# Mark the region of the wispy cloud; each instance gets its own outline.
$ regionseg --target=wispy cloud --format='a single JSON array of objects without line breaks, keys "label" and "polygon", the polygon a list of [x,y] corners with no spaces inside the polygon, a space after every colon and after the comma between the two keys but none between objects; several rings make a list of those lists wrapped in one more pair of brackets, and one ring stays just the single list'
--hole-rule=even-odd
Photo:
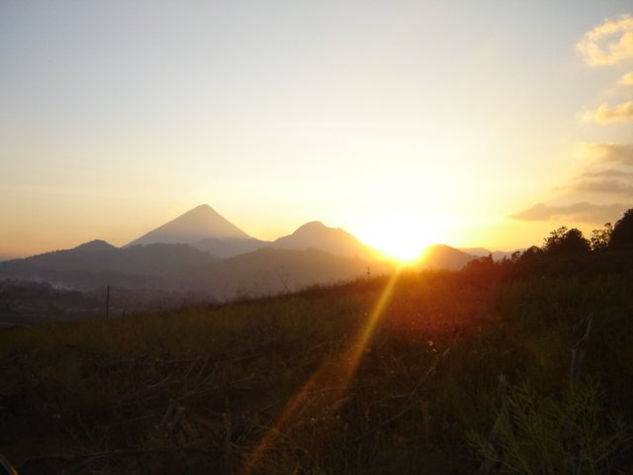
[{"label": "wispy cloud", "polygon": [[629,197],[633,196],[633,145],[610,143],[599,143],[597,144],[585,144],[584,153],[587,164],[584,170],[570,186],[559,187],[559,189],[575,192],[608,195],[617,195]]},{"label": "wispy cloud", "polygon": [[613,143],[591,143],[587,144],[584,144],[583,151],[586,159],[587,159],[595,164],[611,164],[628,165],[633,166],[633,145],[629,144]]},{"label": "wispy cloud", "polygon": [[594,204],[587,202],[578,202],[568,205],[563,205],[559,206],[540,203],[536,204],[531,207],[510,216],[511,218],[522,221],[536,221],[563,220],[575,222],[598,223],[602,223],[615,220],[627,209],[626,205],[618,203],[603,205]]},{"label": "wispy cloud", "polygon": [[628,101],[612,107],[605,104],[600,105],[595,111],[584,113],[582,117],[585,120],[592,120],[603,123],[607,123],[619,121],[633,121],[633,101]]},{"label": "wispy cloud", "polygon": [[592,171],[586,171],[580,176],[586,178],[629,178],[633,179],[633,172],[630,172],[617,169],[604,169],[606,170]]},{"label": "wispy cloud", "polygon": [[[559,195],[557,199],[563,199],[571,204],[556,205],[540,203],[511,215],[511,218],[522,221],[540,221],[559,220],[569,222],[579,222],[599,224],[616,219],[627,209],[633,206],[620,203],[612,203],[604,204],[599,202],[608,198],[629,201],[633,198],[633,145],[616,143],[591,143],[582,145],[582,157],[585,162],[584,168],[574,180],[555,188]],[[594,196],[597,202],[579,201],[588,197],[593,201]]]},{"label": "wispy cloud", "polygon": [[630,72],[625,74],[619,79],[619,84],[627,86],[633,86],[633,72]]},{"label": "wispy cloud", "polygon": [[622,14],[616,17],[608,19],[585,34],[581,40],[576,44],[576,49],[583,57],[586,63],[592,67],[616,64],[625,59],[633,57],[633,16],[626,14]]},{"label": "wispy cloud", "polygon": [[586,179],[575,182],[568,189],[572,191],[588,193],[594,193],[608,195],[618,195],[630,197],[633,196],[633,185],[614,179]]}]

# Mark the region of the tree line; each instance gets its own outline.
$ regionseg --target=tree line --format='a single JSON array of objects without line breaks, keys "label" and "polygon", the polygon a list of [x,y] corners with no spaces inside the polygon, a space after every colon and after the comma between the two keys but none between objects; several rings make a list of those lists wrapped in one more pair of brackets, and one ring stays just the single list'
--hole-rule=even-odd
[{"label": "tree line", "polygon": [[562,226],[551,231],[540,246],[532,246],[522,251],[517,251],[501,262],[494,262],[491,255],[471,261],[464,269],[464,274],[470,278],[485,280],[497,277],[518,277],[537,274],[568,274],[626,272],[633,272],[633,208],[627,210],[615,224],[607,223],[601,228],[593,230],[590,237],[586,238],[579,229]]}]

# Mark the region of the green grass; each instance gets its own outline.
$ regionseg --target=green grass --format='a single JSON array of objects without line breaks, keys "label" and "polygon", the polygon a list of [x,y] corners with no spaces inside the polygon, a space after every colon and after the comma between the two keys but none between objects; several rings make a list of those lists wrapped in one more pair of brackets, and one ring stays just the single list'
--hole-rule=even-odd
[{"label": "green grass", "polygon": [[[389,473],[471,473],[483,467],[492,473],[585,473],[630,472],[633,468],[630,432],[633,378],[633,287],[630,274],[612,275],[477,279],[467,273],[440,272],[402,275],[355,372],[349,369],[348,353],[386,285],[385,278],[216,307],[199,307],[159,314],[142,314],[109,321],[97,320],[8,329],[0,332],[0,363],[3,379],[0,389],[0,450],[25,473],[241,473],[247,466],[252,473],[370,474]],[[593,325],[574,393],[570,379],[571,350],[578,340],[578,324],[592,314]],[[499,375],[510,382],[504,410],[500,404]],[[304,397],[278,422],[303,387]],[[564,428],[573,422],[582,432]],[[266,449],[254,451],[266,439]]]}]

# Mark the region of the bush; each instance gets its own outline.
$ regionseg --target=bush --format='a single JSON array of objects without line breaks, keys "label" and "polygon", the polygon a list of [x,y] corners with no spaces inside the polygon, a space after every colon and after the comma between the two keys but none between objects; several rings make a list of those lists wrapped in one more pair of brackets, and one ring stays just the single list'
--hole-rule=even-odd
[{"label": "bush", "polygon": [[507,395],[502,393],[500,406],[489,434],[470,432],[467,437],[482,463],[482,473],[558,474],[611,473],[614,460],[627,440],[626,428],[623,422],[607,412],[603,406],[604,393],[595,381],[586,381],[569,390],[559,399],[542,395],[526,382],[511,387]]}]

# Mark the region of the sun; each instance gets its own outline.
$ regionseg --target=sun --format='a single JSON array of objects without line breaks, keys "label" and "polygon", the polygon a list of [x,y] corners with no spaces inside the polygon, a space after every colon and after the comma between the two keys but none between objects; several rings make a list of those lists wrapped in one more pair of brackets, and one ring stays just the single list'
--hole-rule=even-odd
[{"label": "sun", "polygon": [[362,241],[375,248],[389,258],[404,263],[412,263],[419,259],[426,248],[432,244],[437,237],[424,223],[418,220],[404,217],[387,217],[364,227],[358,234]]},{"label": "sun", "polygon": [[396,237],[387,240],[382,244],[375,245],[375,247],[389,258],[394,259],[402,263],[412,263],[419,259],[426,246],[424,243],[416,242],[396,236]]}]

